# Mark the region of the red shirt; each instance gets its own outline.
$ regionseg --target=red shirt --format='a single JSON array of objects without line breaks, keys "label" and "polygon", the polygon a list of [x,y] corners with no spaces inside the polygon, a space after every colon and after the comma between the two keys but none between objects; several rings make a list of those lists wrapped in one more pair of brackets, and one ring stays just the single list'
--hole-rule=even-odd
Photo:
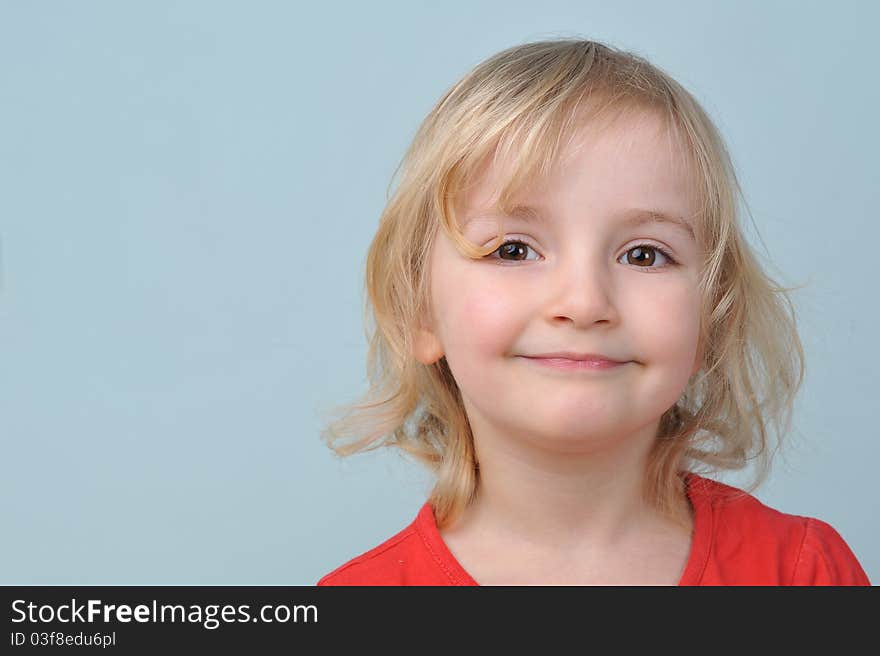
[{"label": "red shirt", "polygon": [[[871,585],[858,560],[840,535],[832,526],[818,519],[782,513],[765,505],[744,491],[695,474],[689,474],[685,477],[687,493],[694,511],[694,524],[689,557],[678,585]],[[340,566],[320,579],[317,586],[338,585],[384,586],[397,585],[479,585],[454,557],[440,535],[431,506],[426,501],[411,524],[386,541]]]}]

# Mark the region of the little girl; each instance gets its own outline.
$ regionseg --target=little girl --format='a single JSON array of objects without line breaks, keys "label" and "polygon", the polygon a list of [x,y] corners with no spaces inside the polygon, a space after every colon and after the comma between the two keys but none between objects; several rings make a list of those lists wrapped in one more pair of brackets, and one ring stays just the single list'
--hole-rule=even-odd
[{"label": "little girl", "polygon": [[[326,574],[317,585],[871,585],[853,553],[834,527],[818,519],[786,514],[764,505],[750,494],[766,478],[773,449],[766,430],[773,420],[780,438],[789,430],[792,402],[804,378],[804,356],[788,294],[764,273],[740,230],[737,206],[739,186],[722,138],[695,98],[668,75],[640,57],[594,41],[559,39],[514,46],[487,59],[451,88],[424,120],[402,163],[402,175],[367,255],[366,285],[376,324],[369,349],[370,398],[328,428],[324,437],[339,456],[384,446],[398,447],[432,468],[437,482],[412,523],[386,541]],[[742,468],[753,460],[757,473],[747,492],[696,473]]]}]

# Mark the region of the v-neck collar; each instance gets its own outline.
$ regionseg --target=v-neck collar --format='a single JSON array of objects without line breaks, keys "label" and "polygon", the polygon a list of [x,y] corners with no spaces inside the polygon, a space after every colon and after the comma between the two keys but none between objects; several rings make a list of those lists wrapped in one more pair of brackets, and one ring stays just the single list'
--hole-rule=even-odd
[{"label": "v-neck collar", "polygon": [[[709,497],[705,492],[712,481],[690,472],[684,474],[685,489],[693,510],[693,527],[688,558],[677,586],[690,586],[699,584],[708,561],[714,527],[714,515]],[[480,585],[457,560],[443,539],[436,524],[436,519],[430,503],[426,502],[421,508],[415,521],[415,527],[437,563],[446,573],[454,585],[476,586]]]}]

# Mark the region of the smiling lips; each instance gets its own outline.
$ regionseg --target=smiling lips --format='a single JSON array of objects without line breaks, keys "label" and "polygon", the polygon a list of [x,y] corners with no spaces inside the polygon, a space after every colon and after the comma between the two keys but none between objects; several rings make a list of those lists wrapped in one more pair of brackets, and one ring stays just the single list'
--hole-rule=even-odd
[{"label": "smiling lips", "polygon": [[538,358],[565,359],[570,360],[582,361],[605,362],[622,364],[626,362],[611,357],[603,354],[589,353],[580,353],[564,351],[537,354],[523,357]]},{"label": "smiling lips", "polygon": [[627,361],[620,361],[601,354],[565,352],[555,352],[523,357],[545,366],[564,369],[585,370],[600,370],[617,368],[627,363]]}]

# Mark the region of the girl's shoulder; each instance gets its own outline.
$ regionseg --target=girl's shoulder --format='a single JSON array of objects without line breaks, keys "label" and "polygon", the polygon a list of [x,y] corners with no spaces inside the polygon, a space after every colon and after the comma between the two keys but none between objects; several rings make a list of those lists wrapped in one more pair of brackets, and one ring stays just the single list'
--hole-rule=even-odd
[{"label": "girl's shoulder", "polygon": [[870,585],[867,576],[847,543],[835,528],[821,519],[783,512],[762,502],[754,496],[738,488],[707,478],[691,474],[688,480],[688,492],[699,524],[694,531],[703,535],[706,560],[703,575],[703,584],[717,580],[721,584],[731,582],[784,585]]},{"label": "girl's shoulder", "polygon": [[346,562],[324,576],[317,582],[316,586],[341,586],[458,585],[472,585],[476,584],[456,561],[443,542],[436,527],[435,518],[431,505],[426,501],[421,507],[414,520],[401,530],[383,542]]},{"label": "girl's shoulder", "polygon": [[400,531],[380,544],[349,560],[325,575],[315,584],[319,586],[350,585],[394,585],[394,562],[401,560],[413,550],[412,540],[417,537],[414,524],[410,524]]}]

